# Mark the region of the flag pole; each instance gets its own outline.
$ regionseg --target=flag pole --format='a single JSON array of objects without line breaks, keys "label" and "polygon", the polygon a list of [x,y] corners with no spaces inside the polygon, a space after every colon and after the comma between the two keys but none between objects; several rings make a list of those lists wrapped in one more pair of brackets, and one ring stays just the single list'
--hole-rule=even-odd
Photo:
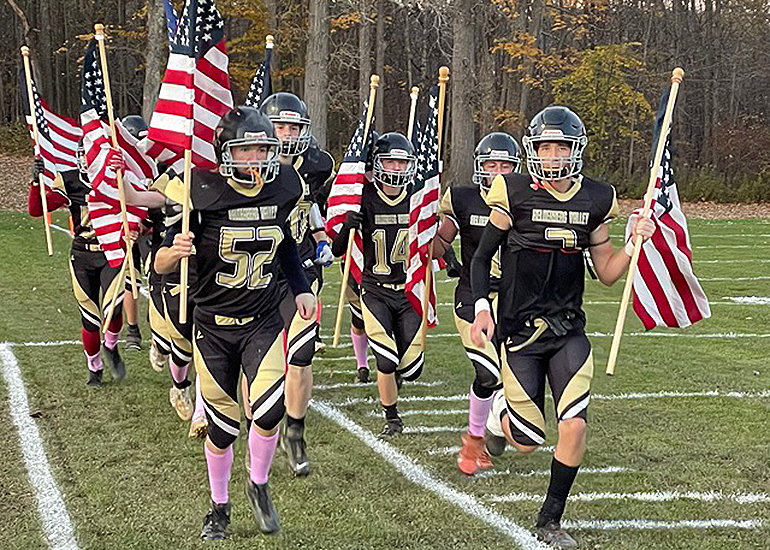
[{"label": "flag pole", "polygon": [[[42,148],[40,144],[36,113],[34,102],[31,71],[29,58],[30,50],[26,45],[21,47],[26,80],[28,103],[29,105],[35,144],[37,145],[42,157]],[[43,175],[42,173],[38,175],[38,182],[42,204],[47,251],[49,256],[53,256],[52,242],[49,219],[49,213]]]},{"label": "flag pole", "polygon": [[[102,331],[105,332],[107,331],[115,309],[116,308],[117,298],[121,293],[125,291],[125,285],[124,281],[126,269],[128,265],[126,256],[124,258],[121,267],[116,279],[118,281],[113,292],[111,297],[109,297],[109,304],[103,323]],[[106,292],[103,299],[107,300]]]},{"label": "flag pole", "polygon": [[[120,152],[116,129],[107,62],[105,44],[104,24],[98,23],[94,26],[95,32],[94,36],[98,43],[102,73],[104,82],[108,116],[113,148]],[[138,290],[135,275],[135,268],[132,253],[132,248],[133,244],[129,230],[125,193],[122,175],[122,170],[116,170],[116,176],[121,210],[122,224],[126,246],[126,256],[128,260],[128,266],[132,292],[134,299],[138,299]]]},{"label": "flag pole", "polygon": [[[420,327],[421,333],[421,346],[424,351],[426,344],[428,321],[428,312],[430,295],[433,284],[433,251],[432,246],[428,246],[428,251],[427,262],[425,272],[425,282],[422,300],[422,318]],[[439,70],[438,83],[439,81],[437,144],[437,153],[440,171],[441,169],[441,158],[443,131],[444,113],[447,83],[449,79],[449,68],[443,65]]]},{"label": "flag pole", "polygon": [[[184,156],[183,185],[183,195],[182,234],[186,236],[190,229],[190,209],[191,201],[190,197],[191,179],[191,159],[192,149],[185,149]],[[189,277],[189,257],[186,256],[181,259],[180,268],[180,286],[181,288],[179,310],[179,323],[183,326],[187,321],[188,287]]]},{"label": "flag pole", "polygon": [[[644,217],[649,216],[650,211],[659,171],[672,117],[673,110],[678,92],[679,87],[684,75],[684,70],[678,67],[672,71],[670,91],[663,121],[650,173],[650,178],[645,196],[643,209],[640,215]],[[634,239],[634,247],[625,282],[624,289],[609,356],[606,371],[606,375],[613,375],[618,353],[634,278],[644,237],[637,235]]]},{"label": "flag pole", "polygon": [[414,123],[415,119],[416,113],[417,102],[419,94],[419,87],[415,86],[411,88],[410,98],[411,99],[409,119],[407,131],[407,139],[411,142],[413,138]]},{"label": "flag pole", "polygon": [[[356,233],[356,229],[352,229],[349,234],[345,258],[346,258],[340,290],[335,326],[333,342],[333,347],[337,348],[339,341],[345,292],[348,283],[350,272],[352,249]],[[367,141],[373,115],[376,96],[376,91],[379,84],[379,76],[375,74],[370,76],[370,92],[363,136],[364,143],[368,142]]]}]

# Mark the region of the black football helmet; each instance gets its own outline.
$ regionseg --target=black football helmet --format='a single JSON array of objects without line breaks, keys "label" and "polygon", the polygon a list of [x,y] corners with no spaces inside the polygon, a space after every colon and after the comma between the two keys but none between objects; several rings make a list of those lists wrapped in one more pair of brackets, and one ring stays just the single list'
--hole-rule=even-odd
[{"label": "black football helmet", "polygon": [[[529,173],[538,179],[553,181],[573,177],[580,173],[583,165],[582,154],[587,142],[587,138],[585,128],[580,118],[571,110],[562,106],[550,106],[538,113],[531,121],[527,130],[527,135],[523,137],[523,142],[527,156],[527,166]],[[539,157],[537,153],[539,144],[545,142],[565,142],[571,145],[571,153],[569,157],[554,159]],[[558,164],[559,168],[545,168],[545,162],[551,165]]]},{"label": "black football helmet", "polygon": [[145,120],[140,115],[128,115],[121,120],[122,124],[129,132],[133,136],[138,140],[140,140],[146,136],[148,132],[148,126]]},{"label": "black football helmet", "polygon": [[[399,188],[404,188],[412,182],[416,173],[417,163],[412,143],[402,134],[395,132],[388,132],[379,136],[374,145],[372,154],[373,160],[373,180],[380,185],[387,185]],[[407,165],[404,171],[385,170],[381,162],[387,159],[407,160]]]},{"label": "black football helmet", "polygon": [[[216,130],[215,145],[220,174],[245,185],[259,186],[274,180],[278,173],[280,166],[278,155],[280,143],[274,136],[273,126],[268,117],[254,107],[238,106],[225,114],[220,121]],[[263,160],[237,160],[233,158],[232,149],[236,146],[268,146],[267,158]]]},{"label": "black football helmet", "polygon": [[311,143],[311,125],[306,104],[295,95],[290,93],[280,92],[267,97],[263,102],[260,109],[273,123],[288,123],[300,126],[299,136],[287,136],[281,138],[280,154],[286,156],[298,156],[305,152]]},{"label": "black football helmet", "polygon": [[521,164],[521,150],[518,144],[514,138],[506,133],[500,132],[493,132],[488,134],[480,140],[475,149],[474,154],[474,167],[473,182],[481,187],[484,191],[488,191],[491,186],[491,182],[498,173],[485,171],[483,168],[483,162],[491,160],[512,162],[512,172],[519,172]]}]

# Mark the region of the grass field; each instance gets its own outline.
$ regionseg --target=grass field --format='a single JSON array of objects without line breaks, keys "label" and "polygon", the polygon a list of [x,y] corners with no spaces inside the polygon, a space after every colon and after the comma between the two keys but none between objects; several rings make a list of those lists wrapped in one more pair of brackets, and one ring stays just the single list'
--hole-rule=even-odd
[{"label": "grass field", "polygon": [[[712,303],[713,317],[686,330],[656,330],[646,335],[630,312],[615,378],[603,374],[622,287],[587,283],[586,308],[597,367],[590,411],[589,450],[564,518],[584,549],[661,549],[744,550],[770,547],[770,405],[770,220],[692,220],[695,268]],[[0,517],[0,548],[18,550],[53,548],[109,549],[204,548],[197,535],[208,504],[206,469],[200,443],[189,439],[167,400],[170,375],[150,370],[146,350],[124,354],[130,374],[120,386],[106,378],[101,390],[90,390],[79,336],[80,324],[67,273],[68,235],[54,231],[55,256],[47,258],[40,222],[15,213],[0,213],[0,357],[4,371],[0,416],[7,434],[0,452]],[[231,484],[232,516],[230,538],[219,547],[237,549],[489,549],[538,548],[525,532],[532,527],[546,488],[549,452],[520,456],[509,450],[484,477],[465,478],[455,466],[455,453],[467,421],[467,391],[473,376],[451,319],[452,281],[438,276],[440,325],[429,334],[425,371],[418,384],[404,386],[400,408],[410,432],[390,444],[373,441],[382,424],[374,385],[355,385],[349,338],[316,360],[314,402],[307,418],[309,449],[314,470],[309,478],[293,479],[279,450],[271,474],[271,489],[282,520],[282,531],[269,539],[257,533],[244,493],[243,440],[238,440]],[[53,529],[66,539],[66,521],[51,503],[39,504],[22,452],[29,434],[20,440],[10,406],[8,363],[18,364],[31,411],[26,423],[36,426],[75,535],[76,544],[50,544],[43,518],[53,515]],[[322,336],[329,345],[339,285],[336,269],[327,269]],[[54,215],[54,222],[66,228],[66,218]],[[546,445],[554,444],[553,424]],[[623,224],[612,228],[617,238]]]}]

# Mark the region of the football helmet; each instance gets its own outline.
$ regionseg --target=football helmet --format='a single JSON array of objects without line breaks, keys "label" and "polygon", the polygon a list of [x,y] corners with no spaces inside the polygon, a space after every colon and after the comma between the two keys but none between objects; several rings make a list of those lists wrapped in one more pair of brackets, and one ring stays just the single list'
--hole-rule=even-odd
[{"label": "football helmet", "polygon": [[[372,154],[373,158],[373,178],[376,183],[399,188],[404,188],[412,182],[417,170],[417,161],[412,143],[402,134],[395,132],[390,132],[379,136],[374,145]],[[403,171],[389,170],[384,168],[382,161],[388,159],[407,160],[407,166]]]},{"label": "football helmet", "polygon": [[280,155],[289,156],[299,156],[307,150],[311,142],[311,124],[306,103],[291,93],[280,92],[267,97],[263,102],[260,109],[273,123],[288,123],[300,126],[299,136],[289,136],[281,137]]},{"label": "football helmet", "polygon": [[[522,138],[527,157],[526,162],[529,173],[538,179],[551,181],[570,178],[580,174],[583,165],[582,154],[587,143],[587,138],[585,128],[580,118],[571,110],[562,106],[550,106],[539,112],[531,121],[527,130],[527,135]],[[568,157],[560,158],[545,158],[538,156],[537,152],[539,144],[544,142],[565,142],[571,146],[571,152]],[[559,168],[552,168],[555,164]]]},{"label": "football helmet", "polygon": [[[238,106],[225,114],[220,121],[216,130],[215,141],[215,148],[219,165],[219,173],[224,176],[246,185],[259,186],[275,179],[280,169],[278,154],[280,143],[274,136],[273,126],[268,117],[255,108],[244,106]],[[268,148],[267,155],[264,160],[233,159],[232,149],[237,146],[264,146]]]},{"label": "football helmet", "polygon": [[512,172],[519,172],[521,164],[521,150],[518,144],[514,138],[507,134],[502,132],[493,132],[488,134],[480,140],[475,149],[474,154],[474,167],[473,182],[481,187],[484,191],[488,191],[491,186],[491,182],[498,173],[488,172],[483,169],[484,162],[489,160],[506,161],[513,164]]},{"label": "football helmet", "polygon": [[145,120],[140,115],[128,115],[121,120],[123,125],[138,141],[147,136],[148,131],[148,126]]}]

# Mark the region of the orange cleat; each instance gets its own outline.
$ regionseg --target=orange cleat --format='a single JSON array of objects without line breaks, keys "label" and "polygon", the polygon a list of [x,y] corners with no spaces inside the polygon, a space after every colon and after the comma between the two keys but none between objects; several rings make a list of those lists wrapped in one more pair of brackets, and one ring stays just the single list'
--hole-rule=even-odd
[{"label": "orange cleat", "polygon": [[458,455],[457,461],[460,471],[467,475],[474,475],[478,469],[488,467],[492,465],[491,459],[485,449],[483,437],[473,436],[467,432],[462,437],[462,447]]}]

